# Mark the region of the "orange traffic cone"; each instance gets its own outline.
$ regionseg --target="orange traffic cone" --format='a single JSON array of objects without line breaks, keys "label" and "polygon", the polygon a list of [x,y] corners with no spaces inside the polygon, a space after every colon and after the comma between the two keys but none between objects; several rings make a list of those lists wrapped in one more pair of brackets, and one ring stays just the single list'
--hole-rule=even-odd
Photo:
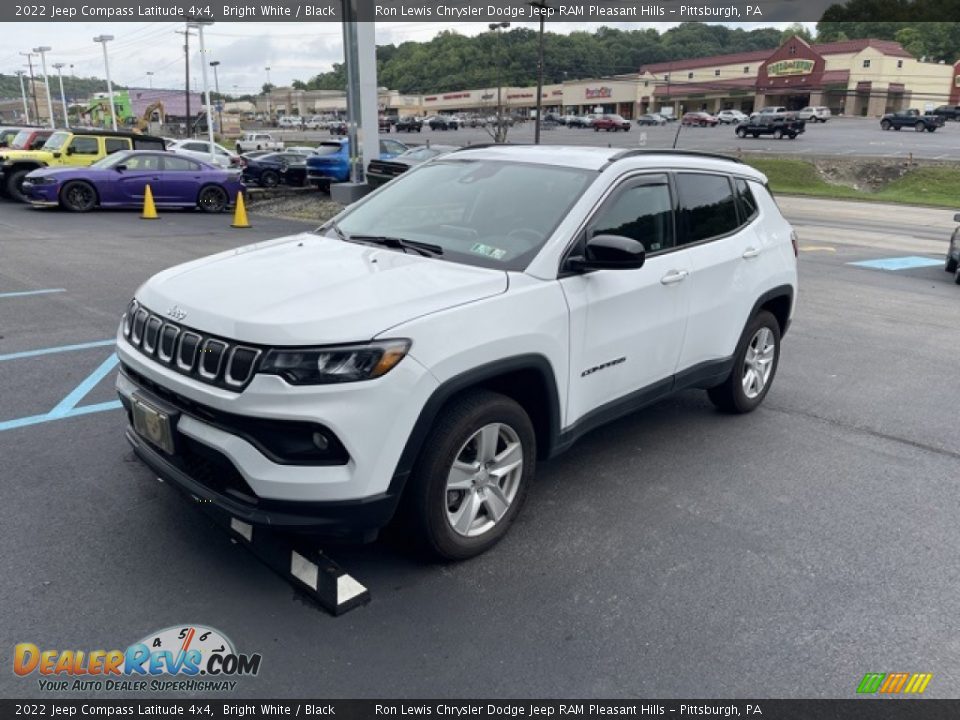
[{"label": "orange traffic cone", "polygon": [[158,215],[156,209],[151,189],[149,185],[145,185],[145,190],[143,211],[141,217],[143,219],[158,219]]},{"label": "orange traffic cone", "polygon": [[236,228],[250,228],[253,227],[249,224],[246,211],[242,192],[237,193],[234,218],[231,227]]}]

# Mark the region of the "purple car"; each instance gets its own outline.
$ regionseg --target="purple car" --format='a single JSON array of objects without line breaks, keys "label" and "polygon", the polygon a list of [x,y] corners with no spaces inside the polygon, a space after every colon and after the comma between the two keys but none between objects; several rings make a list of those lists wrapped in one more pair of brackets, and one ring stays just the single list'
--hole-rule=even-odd
[{"label": "purple car", "polygon": [[222,212],[234,203],[238,192],[244,189],[238,172],[222,169],[195,159],[167,152],[151,151],[119,151],[85,168],[44,168],[29,172],[23,183],[23,190],[29,202],[36,206],[60,206],[73,212],[86,212],[98,207],[143,207],[146,186],[150,186],[157,207],[197,207],[208,213]]}]

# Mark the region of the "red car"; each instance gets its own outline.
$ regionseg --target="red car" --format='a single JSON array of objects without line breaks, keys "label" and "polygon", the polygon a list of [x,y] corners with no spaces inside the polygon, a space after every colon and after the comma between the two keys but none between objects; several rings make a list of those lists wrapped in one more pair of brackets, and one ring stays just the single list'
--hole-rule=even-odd
[{"label": "red car", "polygon": [[605,114],[594,119],[592,125],[595,131],[606,130],[607,132],[614,131],[629,131],[631,127],[630,121],[617,114]]},{"label": "red car", "polygon": [[681,119],[681,124],[690,126],[711,127],[716,126],[719,121],[717,117],[705,112],[690,112],[684,114]]}]

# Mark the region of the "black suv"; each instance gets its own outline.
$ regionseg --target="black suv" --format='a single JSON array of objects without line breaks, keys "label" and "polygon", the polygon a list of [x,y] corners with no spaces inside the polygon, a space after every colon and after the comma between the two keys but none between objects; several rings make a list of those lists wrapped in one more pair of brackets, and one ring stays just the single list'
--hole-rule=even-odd
[{"label": "black suv", "polygon": [[771,135],[776,139],[787,137],[792,140],[805,131],[805,121],[794,117],[780,114],[759,114],[742,122],[736,127],[735,132],[738,137],[743,138],[749,135],[756,138],[762,135]]},{"label": "black suv", "polygon": [[422,132],[423,122],[415,117],[411,116],[400,117],[396,124],[395,128],[397,132]]}]

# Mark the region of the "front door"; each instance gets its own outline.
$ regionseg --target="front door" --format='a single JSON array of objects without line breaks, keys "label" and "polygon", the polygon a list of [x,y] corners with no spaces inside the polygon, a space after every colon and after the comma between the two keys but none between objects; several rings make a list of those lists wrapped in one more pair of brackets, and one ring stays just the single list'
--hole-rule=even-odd
[{"label": "front door", "polygon": [[571,254],[580,254],[586,237],[602,234],[629,236],[642,242],[648,251],[643,268],[631,270],[602,270],[567,276],[560,281],[567,300],[570,314],[570,369],[567,412],[564,425],[569,427],[593,411],[617,400],[649,400],[672,389],[672,381],[684,338],[689,294],[687,278],[690,270],[686,252],[675,245],[674,202],[667,174],[650,174],[628,179],[611,194],[587,225],[580,247],[573,250]]},{"label": "front door", "polygon": [[143,204],[146,186],[150,185],[154,200],[158,203],[164,203],[163,190],[160,185],[160,155],[131,155],[122,162],[123,169],[117,169],[115,173],[114,184],[118,191],[117,195],[121,203],[139,206]]},{"label": "front door", "polygon": [[71,140],[68,146],[64,150],[61,159],[64,166],[85,167],[90,165],[102,156],[100,145],[102,139],[95,136],[75,135]]}]

